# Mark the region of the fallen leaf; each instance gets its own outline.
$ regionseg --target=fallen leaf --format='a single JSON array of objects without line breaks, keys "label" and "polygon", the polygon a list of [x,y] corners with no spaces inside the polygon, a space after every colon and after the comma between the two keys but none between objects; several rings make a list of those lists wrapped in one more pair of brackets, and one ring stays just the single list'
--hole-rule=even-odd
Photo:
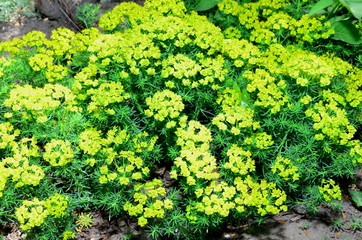
[{"label": "fallen leaf", "polygon": [[311,235],[306,231],[304,231],[304,234],[309,237]]},{"label": "fallen leaf", "polygon": [[343,194],[344,199],[348,201],[349,201],[349,196],[347,194]]}]

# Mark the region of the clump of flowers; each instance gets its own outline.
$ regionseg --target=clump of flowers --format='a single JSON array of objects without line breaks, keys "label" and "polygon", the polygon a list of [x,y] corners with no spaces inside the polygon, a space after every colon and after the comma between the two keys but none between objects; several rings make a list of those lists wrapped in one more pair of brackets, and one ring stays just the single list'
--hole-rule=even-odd
[{"label": "clump of flowers", "polygon": [[272,173],[276,173],[280,176],[285,180],[288,181],[290,180],[295,181],[299,180],[300,175],[298,173],[298,167],[293,164],[290,159],[284,158],[282,156],[278,156],[274,164],[271,168],[271,171]]},{"label": "clump of flowers", "polygon": [[14,214],[22,229],[45,239],[73,239],[75,225],[91,225],[91,217],[86,214],[75,217],[73,213],[100,209],[111,217],[130,216],[156,240],[166,235],[177,238],[205,238],[207,230],[217,227],[229,220],[264,216],[281,212],[298,203],[317,204],[341,199],[335,177],[350,177],[362,162],[361,139],[356,135],[361,128],[362,70],[329,53],[321,55],[307,49],[313,43],[327,39],[334,32],[322,17],[310,17],[303,13],[291,15],[289,2],[277,0],[245,2],[224,0],[207,17],[188,10],[181,0],[147,0],[143,7],[131,2],[122,3],[100,18],[99,28],[90,28],[77,33],[61,28],[53,31],[49,39],[42,33],[32,32],[22,38],[0,43],[0,79],[3,84],[0,88],[0,153],[0,198],[2,211]]},{"label": "clump of flowers", "polygon": [[37,197],[30,201],[28,200],[23,201],[21,206],[15,210],[15,214],[20,224],[20,228],[23,230],[27,230],[32,228],[36,226],[40,226],[45,220],[48,216],[52,216],[58,218],[64,215],[68,205],[68,196],[63,196],[59,194],[56,194],[42,201],[40,201]]},{"label": "clump of flowers", "polygon": [[320,187],[318,187],[319,191],[322,195],[325,201],[329,202],[334,199],[337,200],[341,200],[342,197],[340,188],[336,183],[334,180],[330,179],[328,180],[323,180],[322,183],[323,185]]},{"label": "clump of flowers", "polygon": [[162,197],[165,197],[166,193],[166,189],[162,185],[162,181],[157,179],[153,179],[153,180],[144,184],[139,183],[135,185],[135,192],[133,196],[134,202],[126,202],[123,208],[127,211],[130,216],[138,216],[138,223],[140,226],[144,226],[148,223],[147,219],[152,218],[164,218],[166,210],[171,210],[173,207],[173,203],[170,199],[166,199],[162,200]]}]

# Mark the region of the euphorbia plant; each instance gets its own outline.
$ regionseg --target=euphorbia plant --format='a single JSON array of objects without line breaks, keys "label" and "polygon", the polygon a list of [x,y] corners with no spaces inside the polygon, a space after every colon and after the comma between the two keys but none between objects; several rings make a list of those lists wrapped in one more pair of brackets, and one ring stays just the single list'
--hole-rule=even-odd
[{"label": "euphorbia plant", "polygon": [[[341,194],[336,178],[351,177],[362,161],[361,143],[357,131],[361,123],[361,70],[330,54],[320,56],[304,49],[304,43],[311,43],[331,36],[330,26],[321,19],[305,15],[297,20],[283,11],[287,4],[283,1],[264,1],[245,3],[227,0],[218,4],[218,16],[236,20],[221,28],[194,12],[188,12],[180,0],[150,0],[142,7],[134,3],[122,3],[100,19],[99,26],[102,30],[91,28],[78,33],[65,29],[56,29],[49,40],[40,32],[32,32],[19,39],[1,43],[0,49],[8,55],[0,59],[1,78],[0,101],[2,108],[0,131],[1,136],[0,149],[3,155],[0,167],[0,190],[3,200],[2,211],[15,214],[23,230],[28,230],[29,237],[41,235],[50,239],[62,234],[68,238],[76,220],[75,213],[98,209],[114,217],[127,214],[156,239],[165,235],[183,238],[204,237],[207,231],[219,228],[226,221],[236,221],[243,218],[258,218],[288,210],[288,205],[302,202],[311,209],[321,203],[340,200]],[[157,171],[158,167],[165,167],[163,174]]]}]

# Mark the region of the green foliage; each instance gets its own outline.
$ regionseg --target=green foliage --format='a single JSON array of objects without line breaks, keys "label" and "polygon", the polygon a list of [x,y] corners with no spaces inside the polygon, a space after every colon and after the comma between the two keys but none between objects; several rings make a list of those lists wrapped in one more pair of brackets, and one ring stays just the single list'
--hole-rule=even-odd
[{"label": "green foliage", "polygon": [[0,0],[0,22],[4,21],[5,22],[14,22],[20,17],[24,16],[28,17],[32,17],[35,16],[34,6],[32,2],[29,0]]},{"label": "green foliage", "polygon": [[86,213],[82,212],[78,214],[76,222],[75,222],[79,231],[82,231],[89,228],[93,225],[93,215],[90,213]]},{"label": "green foliage", "polygon": [[[360,30],[361,26],[362,10],[362,2],[359,0],[320,0],[312,7],[309,14],[311,15],[320,13],[326,15],[329,20],[334,28],[335,32],[333,39],[343,41],[352,44],[362,44],[362,34]],[[344,9],[348,9],[348,13],[345,13]]]},{"label": "green foliage", "polygon": [[194,9],[196,11],[205,11],[210,9],[214,7],[223,0],[198,0],[198,1]]},{"label": "green foliage", "polygon": [[353,220],[354,221],[350,222],[350,228],[354,231],[361,230],[362,228],[362,219],[358,218],[358,219],[353,218]]},{"label": "green foliage", "polygon": [[100,6],[96,5],[92,3],[85,3],[78,7],[77,6],[76,17],[77,21],[84,27],[87,28],[94,27],[96,24],[98,20],[98,14],[100,10]]},{"label": "green foliage", "polygon": [[345,227],[344,224],[344,223],[343,219],[335,219],[337,220],[332,220],[331,230],[337,232],[341,230]]},{"label": "green foliage", "polygon": [[302,1],[298,3],[299,13],[284,1],[261,1],[245,2],[225,0],[202,14],[187,10],[181,0],[148,0],[142,7],[130,1],[122,3],[100,18],[99,28],[89,28],[77,33],[61,28],[53,31],[50,40],[41,32],[31,32],[21,38],[1,43],[0,79],[3,84],[0,89],[0,151],[3,157],[0,161],[1,221],[18,221],[21,228],[28,233],[29,239],[72,239],[76,225],[89,225],[91,217],[86,215],[80,223],[75,213],[101,210],[111,218],[127,215],[139,225],[151,238],[200,239],[207,238],[207,234],[220,230],[225,223],[253,219],[260,224],[268,215],[278,213],[296,205],[303,207],[309,212],[315,212],[322,203],[337,207],[341,198],[341,192],[337,179],[350,179],[362,163],[362,146],[360,137],[362,97],[362,70],[325,49],[336,51],[336,44],[314,47],[317,43],[328,42],[333,32],[330,23],[322,17],[303,14],[308,4]]},{"label": "green foliage", "polygon": [[362,205],[362,192],[353,190],[349,190],[349,193],[354,203],[359,207],[361,207]]}]

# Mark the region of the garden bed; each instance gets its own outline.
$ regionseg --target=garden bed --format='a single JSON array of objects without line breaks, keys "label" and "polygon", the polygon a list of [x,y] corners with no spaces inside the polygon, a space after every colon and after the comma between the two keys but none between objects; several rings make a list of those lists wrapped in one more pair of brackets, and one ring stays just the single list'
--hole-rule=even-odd
[{"label": "garden bed", "polygon": [[[86,42],[99,59],[92,59],[84,49],[81,55],[76,52],[71,52],[73,62],[68,65],[63,58],[68,58],[65,55],[54,55],[55,61],[70,69],[68,76],[59,75],[50,76],[49,73],[46,73],[48,67],[52,67],[50,63],[47,67],[42,67],[40,62],[30,63],[32,70],[18,69],[18,71],[26,72],[34,78],[29,80],[21,75],[10,80],[4,77],[5,84],[17,83],[19,85],[33,84],[33,89],[23,89],[22,91],[33,91],[37,86],[39,90],[46,86],[47,81],[52,84],[59,82],[62,86],[66,86],[78,95],[77,104],[63,100],[65,105],[59,111],[65,111],[73,119],[65,118],[70,123],[65,127],[65,132],[57,127],[61,117],[50,108],[50,111],[44,110],[44,112],[23,105],[21,112],[15,106],[25,104],[14,99],[5,101],[8,97],[2,97],[3,112],[13,115],[2,117],[1,123],[9,122],[21,129],[22,139],[35,137],[38,142],[35,145],[27,139],[29,149],[36,145],[42,157],[29,155],[34,158],[32,164],[38,164],[47,171],[43,185],[41,180],[38,189],[32,194],[33,189],[37,189],[38,184],[25,183],[24,192],[21,191],[15,180],[3,191],[7,199],[6,207],[1,210],[8,215],[14,216],[14,209],[20,208],[22,201],[40,198],[44,201],[51,201],[53,197],[72,206],[63,210],[67,216],[61,217],[62,214],[56,214],[48,218],[54,218],[56,224],[60,225],[63,232],[76,232],[75,239],[129,239],[133,236],[135,239],[155,239],[191,238],[202,232],[204,237],[217,239],[361,239],[362,211],[352,202],[348,190],[360,191],[359,184],[362,182],[358,175],[354,175],[352,169],[357,169],[359,165],[355,162],[360,161],[358,157],[348,156],[349,158],[343,161],[340,159],[350,148],[360,146],[356,143],[348,148],[345,141],[359,141],[360,135],[350,130],[352,126],[359,130],[360,127],[360,104],[351,94],[338,90],[344,88],[335,82],[360,75],[357,70],[347,66],[349,72],[343,73],[344,70],[334,65],[338,74],[330,74],[331,88],[322,76],[323,73],[313,73],[308,69],[302,67],[288,66],[289,61],[273,60],[284,67],[279,73],[266,62],[267,57],[281,56],[287,49],[271,43],[259,42],[255,37],[253,44],[243,41],[238,42],[235,39],[241,39],[241,31],[246,29],[233,27],[233,11],[228,16],[216,16],[215,24],[223,21],[231,23],[227,32],[227,26],[220,26],[229,44],[240,44],[239,49],[244,48],[240,53],[237,49],[220,49],[214,41],[207,40],[210,36],[219,41],[218,37],[222,36],[217,31],[220,31],[211,25],[207,25],[205,19],[191,16],[189,21],[200,21],[199,24],[205,24],[203,29],[177,30],[177,24],[184,24],[181,8],[172,5],[170,6],[172,14],[166,12],[164,14],[175,15],[166,21],[158,15],[148,17],[157,19],[157,29],[153,29],[153,23],[144,22],[142,9],[130,4],[129,7],[120,8],[118,14],[135,14],[134,20],[132,16],[126,22],[116,19],[117,12],[114,15],[107,15],[102,24],[103,31],[119,40],[121,44],[123,41],[131,41],[124,46],[136,51],[145,42],[152,44],[149,37],[144,38],[142,34],[135,38],[130,35],[115,34],[117,31],[131,31],[132,27],[142,21],[142,30],[154,34],[154,45],[166,52],[161,52],[163,60],[169,58],[170,62],[164,61],[161,64],[146,63],[142,58],[135,57],[140,72],[131,67],[134,63],[122,62],[124,71],[112,65],[123,79],[127,89],[134,95],[129,96],[123,91],[123,87],[107,85],[110,99],[113,91],[124,100],[114,99],[105,105],[101,97],[107,99],[97,87],[94,91],[78,73],[87,67],[84,62],[97,63],[100,72],[93,76],[90,74],[87,80],[95,81],[101,79],[102,84],[111,83],[107,79],[116,79],[115,76],[106,71],[109,70],[106,62],[101,62],[109,56],[118,55],[104,50],[107,44],[114,47],[111,40],[105,36],[98,35],[103,40],[93,46],[91,41],[97,41],[97,38],[93,38],[89,43]],[[272,207],[261,217],[256,214],[257,208],[252,203],[244,216],[231,207],[229,214],[220,216],[217,211],[203,216],[199,209],[202,205],[196,205],[200,196],[207,198],[206,190],[202,193],[198,192],[201,186],[205,187],[218,181],[227,184],[224,189],[231,188],[237,177],[245,176],[244,170],[260,180],[265,179],[273,184],[268,185],[266,192],[273,188],[280,188],[290,194],[289,211],[277,211]],[[301,100],[315,105],[320,100],[316,92],[326,89],[346,94],[345,97],[353,107],[346,108],[349,115],[347,116],[349,123],[342,123],[332,131],[341,133],[336,137],[327,131],[323,133],[313,128],[314,122],[303,115],[304,118],[294,121],[293,117],[287,118],[292,114],[299,117],[304,113],[300,109],[287,106],[287,104],[297,104],[299,96],[289,96],[295,98],[293,101],[282,97],[299,90],[299,94],[304,95],[303,84],[311,84],[307,92],[315,99]],[[142,172],[136,165],[132,167],[139,171],[132,181],[122,185],[121,174],[131,179],[126,170],[118,170],[116,179],[121,182],[121,186],[124,186],[125,190],[111,184],[113,176],[108,171],[117,169],[113,163],[104,161],[103,163],[90,159],[110,156],[105,152],[102,153],[91,150],[92,142],[88,142],[86,135],[107,149],[110,146],[118,151],[126,151],[116,144],[116,140],[109,140],[112,129],[119,126],[128,130],[130,135],[138,136],[128,143],[126,146],[142,153],[142,158],[150,167],[148,171]],[[21,37],[33,30],[39,30],[47,34],[48,39],[54,29],[58,29],[60,26],[76,32],[85,26],[76,22],[74,8],[72,13],[63,5],[58,14],[47,16],[46,9],[37,8],[42,11],[42,17],[20,17],[8,23],[0,23],[1,34],[0,41]],[[51,220],[40,226],[36,224],[27,233],[20,229],[28,228],[27,224],[20,224],[15,217],[2,217],[3,226],[0,233],[7,239],[51,239],[61,233],[52,225]],[[147,195],[148,192],[156,190],[162,192],[156,198],[164,203],[165,216],[143,218],[143,213],[129,216],[133,207],[125,207],[129,201],[137,202],[134,193],[138,191],[131,190],[134,186],[137,190],[137,180],[141,174],[142,184],[153,183],[138,193]],[[203,174],[209,174],[211,177],[201,177],[190,169],[192,178],[187,177],[182,166],[188,162],[179,158],[179,155],[186,158],[187,142],[192,139],[196,145],[207,152],[212,152],[219,160],[217,161],[218,167],[215,167],[212,162],[209,163],[212,166],[209,173],[205,172]],[[308,58],[308,54],[303,51],[309,48],[318,53],[304,62],[290,57],[294,64],[307,64],[308,61],[314,61],[316,71],[331,70],[323,64],[332,64],[332,61],[326,58],[319,58],[321,50],[316,51],[315,46],[320,42],[326,43],[326,40],[311,39],[312,44],[299,45],[298,47],[304,50],[291,49],[295,54]],[[259,76],[266,79],[282,74],[275,80],[276,85],[264,86],[264,90],[274,88],[275,91],[284,91],[281,76],[286,77],[287,85],[294,86],[281,94],[271,94],[271,104],[264,102],[261,89],[260,94],[251,89],[252,83],[255,89],[263,88],[263,86],[258,86],[253,74],[260,74]],[[260,118],[261,128],[254,120],[239,118],[243,124],[233,128],[233,120],[229,121],[221,115],[233,109],[237,109],[245,115],[252,113],[255,110],[255,118]],[[299,160],[306,151],[298,157],[298,151],[304,152],[297,143],[300,141],[322,137],[326,139],[323,145],[319,139],[306,143],[312,149],[309,153],[313,159],[310,164],[303,165]],[[234,169],[238,162],[234,162],[235,166],[228,165],[226,156],[230,157],[233,151],[242,152],[245,161],[247,159],[249,166],[245,166],[243,171],[240,166]],[[69,154],[76,160],[70,164],[66,158],[64,165],[43,154],[46,152]],[[164,23],[176,28],[175,32],[180,31],[177,37],[186,41],[184,43],[174,43],[172,38],[168,39],[167,28],[162,29]],[[177,67],[181,68],[192,64],[201,68],[192,73],[195,70],[187,69],[191,83],[178,81],[187,75],[181,71],[177,73]],[[182,226],[175,223],[174,228],[159,220],[166,216],[171,221],[181,217],[187,229],[181,230]],[[249,81],[250,89],[245,91],[247,84],[236,81],[236,85],[230,80],[224,87],[222,84],[225,75],[230,79],[240,79],[243,74],[243,81]],[[86,172],[83,178],[89,178],[89,182],[75,176],[63,166],[71,166],[72,171],[83,169],[77,173]],[[259,58],[255,52],[264,49],[263,51],[271,46],[276,47],[271,50],[276,52]],[[231,143],[243,145],[243,148],[249,148],[256,162],[254,168],[248,151],[237,149]],[[70,109],[79,105],[89,110],[81,116],[77,115],[78,110],[67,112]],[[147,47],[141,48],[144,54],[150,54],[149,58],[156,62],[159,57],[148,51]],[[67,30],[58,32],[53,39],[72,36]],[[106,11],[117,5],[110,1],[99,6]],[[228,59],[220,65],[216,53],[220,51]],[[311,152],[319,150],[313,144],[326,149],[325,151],[317,152],[325,157],[315,157]],[[93,128],[87,128],[89,123],[93,127],[103,126],[105,132],[100,135]],[[207,80],[210,83],[197,82],[200,75],[213,76]],[[295,41],[294,37],[299,38],[299,41],[305,36],[301,35],[292,35],[282,41]],[[288,72],[290,68],[294,68],[292,71],[302,71],[303,79]],[[168,212],[166,200],[170,199],[176,207]],[[11,144],[3,151],[4,157],[11,156]],[[287,175],[280,174],[282,170],[278,170],[278,164],[284,164],[284,170],[289,170]],[[78,85],[69,85],[64,79],[70,77],[71,81],[79,80]],[[224,100],[215,93],[220,88],[225,90]],[[316,30],[308,36],[326,33],[328,29]],[[168,106],[169,113],[160,113],[159,106]],[[125,122],[135,121],[138,129],[125,125]],[[308,178],[317,183],[315,184],[299,181],[299,178]],[[279,158],[270,161],[268,158],[275,155],[272,152],[279,151]],[[14,140],[21,138],[14,132],[8,131],[7,136],[14,136]],[[10,89],[17,89],[12,86],[2,92],[2,96],[8,96]],[[238,98],[239,103],[234,106],[233,97],[229,98],[226,95],[229,94]],[[250,138],[249,143],[241,142],[235,137]],[[274,207],[277,197],[273,198],[269,196],[270,206]],[[325,171],[323,177],[311,177],[308,174],[318,175],[319,171]],[[66,87],[59,92],[66,99],[68,93]],[[213,63],[201,60],[206,56],[214,58]],[[20,98],[28,98],[20,91],[13,93]],[[170,50],[162,44],[174,44],[178,46]],[[27,112],[33,122],[28,122],[22,113]],[[99,34],[97,30],[83,35],[92,38],[92,34]],[[208,96],[196,92],[209,91],[206,93],[214,96],[210,100]],[[261,173],[267,168],[274,169],[274,173]],[[302,167],[315,169],[309,173],[303,172]],[[340,187],[340,199],[337,191],[334,190],[336,182]],[[198,135],[201,132],[206,136],[204,140],[199,140]],[[11,203],[11,196],[16,196],[18,203]],[[152,130],[149,135],[141,131],[147,129],[147,126]],[[214,140],[206,140],[212,130]],[[49,124],[56,124],[49,128],[42,121],[49,121]],[[303,199],[301,192],[294,191],[297,189],[309,196]],[[157,11],[165,11],[160,5],[155,7]],[[79,88],[79,83],[87,89],[87,93]],[[81,94],[89,94],[88,99],[82,99]],[[304,125],[287,126],[303,121]],[[101,197],[95,197],[88,194],[105,194]],[[198,35],[206,34],[208,37],[197,39]],[[180,216],[172,215],[172,212],[180,211]],[[93,220],[86,226],[87,216]],[[348,64],[333,57],[339,64]],[[179,159],[175,166],[170,159]],[[188,54],[193,51],[199,51],[199,55]],[[55,186],[48,188],[50,192],[45,192],[46,185]],[[88,107],[100,108],[100,113]],[[150,227],[141,221],[151,221]],[[159,80],[168,79],[164,86]],[[162,33],[163,41],[155,35]],[[284,37],[285,32],[280,34],[278,41]],[[51,48],[64,51],[48,43]],[[204,86],[215,84],[210,90]],[[190,44],[190,50],[181,46]],[[123,134],[115,131],[113,137]],[[334,155],[327,149],[330,148],[337,153]],[[95,193],[86,184],[92,184]],[[153,70],[147,70],[149,64],[153,66]],[[115,202],[121,202],[122,206],[115,206]],[[278,208],[284,209],[282,204],[276,204]],[[195,95],[187,95],[196,89]],[[125,119],[125,122],[117,122],[117,119]],[[334,179],[332,183],[322,179]],[[118,195],[121,193],[128,196],[123,198]],[[17,191],[12,192],[8,190],[13,187]],[[153,149],[148,152],[143,150],[143,148]],[[187,206],[192,206],[193,210],[187,210]],[[319,195],[319,198],[312,196],[311,193]],[[276,119],[274,125],[269,119]],[[155,84],[147,82],[155,79]],[[182,108],[181,96],[185,104]],[[126,60],[127,52],[122,53]],[[322,186],[328,189],[323,193]],[[188,38],[196,43],[190,44]],[[192,187],[195,180],[197,188]],[[183,137],[191,134],[190,139]],[[206,160],[209,156],[202,153]],[[34,39],[43,39],[42,35]],[[8,48],[5,51],[7,55],[10,52]],[[247,59],[254,58],[255,63]],[[14,70],[5,70],[14,74]],[[121,102],[124,108],[118,108]],[[335,198],[340,201],[328,201]],[[201,69],[208,70],[201,74]],[[178,56],[178,59],[173,59],[172,56]],[[215,71],[209,75],[207,71]],[[304,83],[300,81],[310,81],[310,83]],[[97,48],[104,43],[103,48]],[[220,81],[220,86],[214,82]],[[322,81],[314,84],[312,81]],[[360,89],[356,88],[358,96]],[[200,101],[200,107],[195,102]],[[220,106],[214,104],[217,100]],[[309,188],[315,188],[308,193]],[[184,205],[188,200],[190,205]],[[99,206],[98,209],[93,209],[94,206]],[[39,94],[34,90],[33,95]],[[203,128],[207,125],[210,130]],[[50,233],[43,232],[51,229]],[[172,73],[172,66],[176,70]],[[148,78],[147,74],[155,78]],[[113,141],[111,144],[103,142]],[[77,200],[77,193],[81,197]],[[83,216],[83,223],[79,219]],[[157,162],[151,159],[158,158]],[[312,164],[321,164],[321,167]],[[133,116],[131,120],[127,115]],[[48,71],[53,73],[58,70]],[[252,107],[251,104],[259,103]],[[44,162],[43,158],[50,161]],[[26,56],[26,59],[34,55]],[[112,117],[116,113],[117,118]],[[132,81],[137,82],[135,86]],[[252,191],[247,194],[254,194]],[[228,72],[224,68],[229,68]],[[223,132],[219,130],[225,128]],[[292,136],[290,140],[288,134]],[[190,233],[188,227],[192,229]]]}]

